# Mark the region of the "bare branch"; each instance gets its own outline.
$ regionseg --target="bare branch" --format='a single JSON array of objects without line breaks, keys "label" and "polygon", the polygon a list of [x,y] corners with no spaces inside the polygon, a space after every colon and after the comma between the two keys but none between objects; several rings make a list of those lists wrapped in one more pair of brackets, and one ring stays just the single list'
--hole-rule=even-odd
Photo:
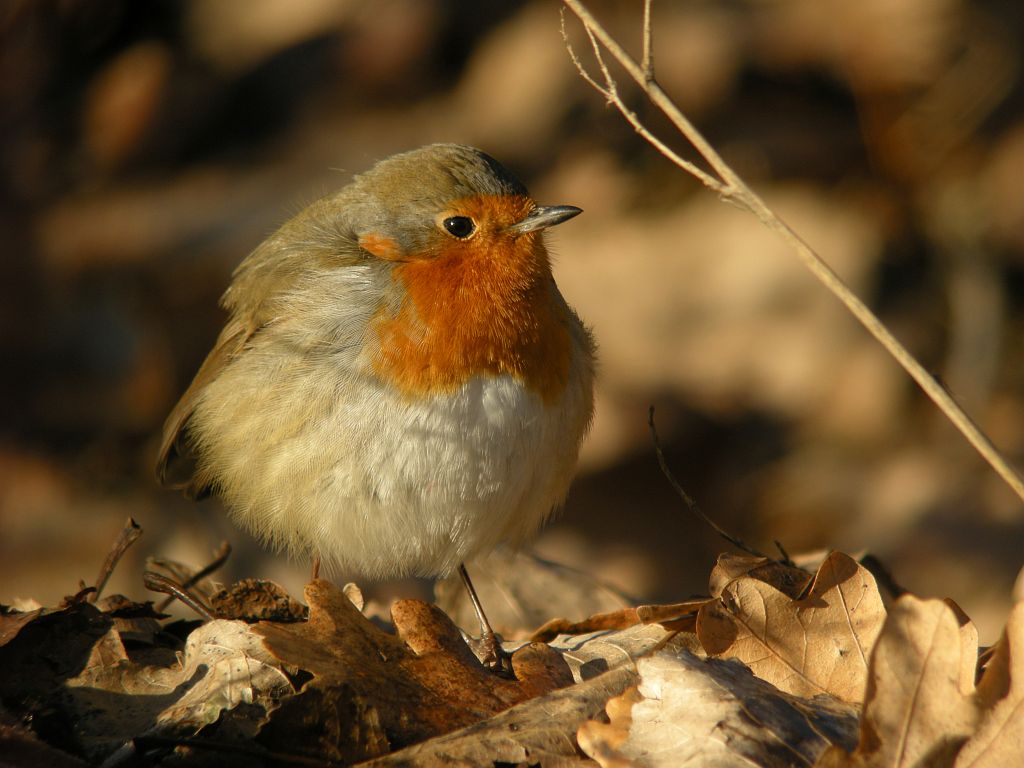
[{"label": "bare branch", "polygon": [[647,129],[636,114],[625,105],[618,93],[617,84],[609,71],[602,55],[600,47],[589,27],[585,27],[606,84],[602,86],[585,68],[568,38],[563,13],[562,20],[562,36],[568,52],[581,77],[605,98],[606,102],[616,107],[620,113],[641,136],[673,163],[702,182],[707,187],[723,197],[729,197],[731,193],[722,183],[689,161],[684,159]]},{"label": "bare branch", "polygon": [[146,589],[172,596],[194,611],[208,621],[218,618],[211,607],[199,596],[193,593],[187,588],[183,587],[170,578],[149,570],[143,572],[143,583]]},{"label": "bare branch", "polygon": [[661,109],[683,135],[709,163],[713,169],[728,186],[745,187],[742,181],[671,100],[654,80],[647,81],[642,68],[600,24],[579,0],[563,0],[566,4],[612,55],[626,71],[629,75],[644,91],[655,106]]},{"label": "bare branch", "polygon": [[[1024,480],[1008,463],[988,438],[929,372],[921,365],[819,255],[764,202],[722,158],[661,88],[646,67],[650,44],[647,27],[650,22],[650,4],[645,2],[645,65],[638,64],[605,29],[579,0],[562,0],[583,24],[588,34],[618,62],[654,105],[664,113],[676,128],[707,162],[723,182],[717,182],[692,164],[684,162],[642,127],[634,114],[625,108],[611,84],[604,88],[595,85],[619,110],[641,135],[674,163],[716,191],[724,198],[748,210],[792,248],[805,267],[831,292],[836,296],[868,331],[910,375],[968,441],[1023,501]],[[584,75],[588,82],[595,84],[591,77]],[[606,74],[608,68],[599,61]],[[563,25],[563,37],[568,41]]]},{"label": "bare branch", "polygon": [[613,99],[611,93],[607,90],[592,77],[582,63],[575,51],[569,39],[565,23],[564,8],[561,14],[561,32],[563,40],[572,61],[581,77],[605,98],[608,103],[612,103]]},{"label": "bare branch", "polygon": [[[753,556],[769,559],[765,554],[751,547],[738,538],[730,534],[704,513],[676,479],[669,468],[661,446],[655,424],[654,417],[655,408],[652,404],[649,409],[649,417],[648,424],[660,469],[670,484],[683,501],[691,513],[711,528],[723,538],[739,549]],[[783,549],[786,564],[791,564]]]},{"label": "bare branch", "polygon": [[127,550],[142,534],[142,529],[134,519],[129,517],[101,567],[95,583],[94,591],[88,597],[88,602],[95,603],[101,594],[118,562]]},{"label": "bare branch", "polygon": [[653,0],[645,0],[644,5],[643,28],[643,40],[642,69],[645,77],[645,81],[649,83],[654,81],[654,72],[651,16]]},{"label": "bare branch", "polygon": [[[184,583],[180,585],[183,590],[188,590],[200,581],[221,568],[227,560],[231,553],[232,549],[230,543],[226,541],[223,541],[214,553],[214,559],[201,569],[192,574]],[[157,605],[156,609],[162,612],[177,598],[177,594],[169,592],[167,597]]]}]

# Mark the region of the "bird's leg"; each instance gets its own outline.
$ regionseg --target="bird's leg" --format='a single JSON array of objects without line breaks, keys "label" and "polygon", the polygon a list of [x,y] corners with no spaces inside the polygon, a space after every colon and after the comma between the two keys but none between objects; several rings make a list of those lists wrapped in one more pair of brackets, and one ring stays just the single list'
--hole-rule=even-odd
[{"label": "bird's leg", "polygon": [[459,573],[468,593],[480,626],[481,634],[479,639],[466,638],[468,643],[483,665],[492,671],[504,677],[514,678],[511,662],[511,657],[502,649],[499,638],[493,630],[484,612],[480,601],[466,569],[464,564],[460,564],[458,568]]},{"label": "bird's leg", "polygon": [[313,556],[311,564],[311,574],[310,581],[318,580],[320,571],[321,561],[320,553],[316,552]]}]

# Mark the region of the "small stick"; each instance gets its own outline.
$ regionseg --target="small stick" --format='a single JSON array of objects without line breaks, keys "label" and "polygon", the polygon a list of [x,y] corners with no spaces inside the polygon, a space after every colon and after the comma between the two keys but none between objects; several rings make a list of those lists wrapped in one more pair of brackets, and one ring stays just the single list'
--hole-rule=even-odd
[{"label": "small stick", "polygon": [[797,567],[794,561],[790,557],[787,551],[779,540],[774,540],[774,543],[781,556],[781,562],[785,565],[793,567]]},{"label": "small stick", "polygon": [[129,517],[103,563],[101,567],[95,583],[95,591],[89,595],[88,602],[95,603],[103,590],[117,564],[125,552],[142,534],[143,530],[133,518]]},{"label": "small stick", "polygon": [[153,571],[144,571],[143,576],[144,586],[149,590],[173,596],[205,619],[211,621],[217,618],[212,609],[204,603],[201,598],[191,593],[171,579]]},{"label": "small stick", "polygon": [[649,418],[648,422],[658,462],[662,472],[673,488],[686,505],[689,511],[718,533],[719,535],[739,549],[757,557],[771,559],[759,551],[747,545],[741,540],[725,531],[701,510],[697,504],[687,493],[673,475],[670,470],[661,447],[654,421],[654,413],[655,409],[652,404],[649,409]]},{"label": "small stick", "polygon": [[[196,584],[202,579],[211,574],[223,566],[231,553],[232,549],[230,544],[225,539],[214,553],[214,560],[188,578],[180,587],[184,590],[189,589]],[[162,612],[176,599],[176,595],[171,594],[155,607],[157,611]]]},{"label": "small stick", "polygon": [[672,162],[701,181],[706,187],[716,192],[725,199],[732,199],[727,197],[728,190],[725,185],[692,163],[681,157],[645,127],[636,113],[628,109],[618,93],[616,84],[605,64],[599,43],[589,27],[584,28],[590,41],[596,59],[605,77],[607,87],[600,85],[588,72],[577,55],[569,40],[563,11],[561,19],[561,33],[568,52],[580,76],[597,91],[603,95],[608,103],[615,106],[633,127],[635,131]]},{"label": "small stick", "polygon": [[652,30],[651,15],[653,0],[645,0],[644,4],[643,27],[643,40],[642,67],[645,81],[649,83],[654,81],[653,47],[652,42]]}]

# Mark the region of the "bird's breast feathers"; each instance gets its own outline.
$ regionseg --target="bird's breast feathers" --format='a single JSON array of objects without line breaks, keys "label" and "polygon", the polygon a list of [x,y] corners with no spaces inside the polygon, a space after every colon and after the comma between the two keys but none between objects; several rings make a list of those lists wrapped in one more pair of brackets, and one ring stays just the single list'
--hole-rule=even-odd
[{"label": "bird's breast feathers", "polygon": [[[538,394],[508,374],[471,377],[456,390],[412,398],[381,382],[368,379],[362,385],[337,387],[330,376],[295,369],[287,382],[271,380],[243,406],[250,412],[259,411],[258,421],[243,431],[229,409],[207,409],[202,424],[211,430],[204,438],[207,467],[238,521],[264,539],[296,553],[319,550],[325,561],[375,578],[405,574],[432,575],[448,573],[461,562],[506,540],[518,541],[533,533],[566,495],[592,410],[589,360],[578,359],[557,407],[548,406]],[[283,386],[303,392],[300,398],[277,399],[274,391]],[[217,382],[229,387],[230,377]]]}]

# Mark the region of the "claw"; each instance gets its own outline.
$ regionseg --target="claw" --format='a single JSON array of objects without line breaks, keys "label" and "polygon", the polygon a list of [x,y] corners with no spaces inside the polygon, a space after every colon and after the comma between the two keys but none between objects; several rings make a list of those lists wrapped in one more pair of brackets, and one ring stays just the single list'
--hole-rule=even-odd
[{"label": "claw", "polygon": [[465,641],[484,667],[494,674],[507,679],[516,679],[512,666],[511,655],[502,648],[499,637],[494,632],[478,638],[465,636]]},{"label": "claw", "polygon": [[511,661],[511,655],[505,652],[501,645],[500,639],[491,627],[464,565],[460,565],[458,570],[468,592],[481,628],[481,638],[474,638],[464,634],[464,638],[471,649],[480,661],[482,665],[497,675],[510,679],[515,679]]}]

